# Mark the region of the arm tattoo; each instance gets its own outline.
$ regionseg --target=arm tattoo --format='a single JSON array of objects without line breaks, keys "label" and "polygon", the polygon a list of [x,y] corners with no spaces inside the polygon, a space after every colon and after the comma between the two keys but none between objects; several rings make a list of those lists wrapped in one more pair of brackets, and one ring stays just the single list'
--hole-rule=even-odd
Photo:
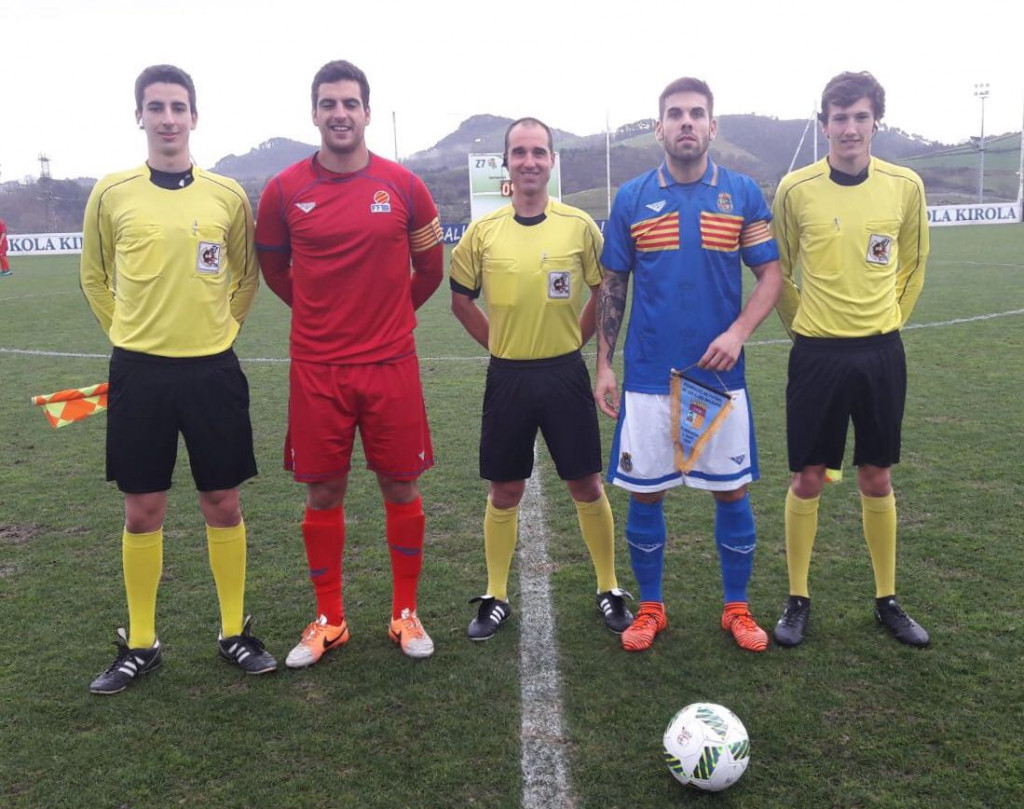
[{"label": "arm tattoo", "polygon": [[602,283],[598,305],[597,326],[599,334],[603,339],[606,350],[606,359],[611,365],[619,332],[623,323],[629,274],[608,271]]}]

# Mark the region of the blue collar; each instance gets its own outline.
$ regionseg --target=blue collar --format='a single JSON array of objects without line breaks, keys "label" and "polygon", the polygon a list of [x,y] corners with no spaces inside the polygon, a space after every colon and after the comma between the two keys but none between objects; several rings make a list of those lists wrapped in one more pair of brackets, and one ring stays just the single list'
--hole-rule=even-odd
[{"label": "blue collar", "polygon": [[[657,172],[658,183],[660,188],[666,188],[670,185],[688,185],[676,181],[669,172],[667,168],[667,161],[663,161]],[[709,157],[708,162],[708,166],[702,178],[698,181],[711,187],[716,187],[718,184],[718,167]]]}]

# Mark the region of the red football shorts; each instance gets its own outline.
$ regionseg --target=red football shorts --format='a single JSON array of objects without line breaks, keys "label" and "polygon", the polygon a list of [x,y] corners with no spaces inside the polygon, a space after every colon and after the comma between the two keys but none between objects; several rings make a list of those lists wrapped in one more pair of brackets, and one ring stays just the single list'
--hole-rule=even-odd
[{"label": "red football shorts", "polygon": [[371,471],[396,480],[414,480],[434,463],[417,357],[410,355],[394,362],[352,365],[332,365],[292,360],[290,370],[289,421],[285,447],[285,468],[293,472],[296,482],[316,482],[341,478],[349,473],[355,433],[358,427],[368,467]]}]

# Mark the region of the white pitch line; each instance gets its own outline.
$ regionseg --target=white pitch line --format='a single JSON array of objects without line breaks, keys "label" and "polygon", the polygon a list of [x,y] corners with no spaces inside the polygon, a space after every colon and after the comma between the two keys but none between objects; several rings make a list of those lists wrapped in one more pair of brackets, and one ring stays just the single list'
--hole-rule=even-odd
[{"label": "white pitch line", "polygon": [[[1011,309],[1007,311],[998,311],[985,314],[976,314],[970,317],[953,317],[951,321],[936,321],[932,323],[912,323],[903,327],[902,331],[906,332],[912,329],[937,329],[947,326],[957,326],[967,323],[977,323],[981,321],[994,321],[996,317],[1012,317],[1018,314],[1024,314],[1024,309]],[[749,348],[753,345],[789,345],[794,342],[788,337],[780,340],[753,340],[745,345]]]},{"label": "white pitch line", "polygon": [[7,354],[20,356],[65,358],[84,359],[96,358],[109,360],[110,354],[101,354],[62,352],[42,350],[19,349],[7,348],[0,348],[0,354]]},{"label": "white pitch line", "polygon": [[909,324],[903,330],[908,330],[949,326],[994,319],[1004,317],[1024,314],[1024,309],[1019,309],[998,313],[994,313],[963,318],[958,318],[940,322]]},{"label": "white pitch line", "polygon": [[81,292],[77,292],[65,291],[66,292],[37,293],[22,295],[18,295],[7,297],[0,297],[0,303],[9,302],[19,302],[23,300],[38,298],[45,298],[58,296],[81,295]]},{"label": "white pitch line", "polygon": [[[908,330],[945,327],[1020,315],[1024,314],[1024,308],[927,323],[913,323],[905,326],[903,330]],[[56,351],[0,347],[0,354],[33,357],[48,357],[82,359],[109,359],[109,354],[62,352]],[[484,362],[490,359],[487,355],[475,355],[471,356],[451,356],[419,357],[420,363],[439,362]],[[285,364],[291,361],[287,358],[245,357],[239,359],[243,363],[266,364]],[[789,345],[792,341],[788,338],[767,340],[749,341],[745,347],[779,345]],[[584,359],[592,359],[595,353],[583,353]]]},{"label": "white pitch line", "polygon": [[521,742],[522,746],[521,765],[523,784],[522,809],[549,809],[573,805],[569,784],[568,738],[562,718],[561,685],[555,636],[549,572],[552,565],[547,549],[547,535],[545,523],[545,502],[536,465],[537,451],[534,445],[534,474],[527,482],[520,510],[518,552],[520,588],[520,618]]},{"label": "white pitch line", "polygon": [[1004,263],[979,262],[975,261],[963,261],[951,259],[937,259],[929,258],[928,265],[935,264],[992,267],[1018,269],[1024,269],[1024,264]]}]

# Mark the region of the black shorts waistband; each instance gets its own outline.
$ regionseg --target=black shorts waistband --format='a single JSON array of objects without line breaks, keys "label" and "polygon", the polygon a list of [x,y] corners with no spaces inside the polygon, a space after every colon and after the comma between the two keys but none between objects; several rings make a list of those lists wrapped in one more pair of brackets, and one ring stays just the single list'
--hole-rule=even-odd
[{"label": "black shorts waistband", "polygon": [[225,361],[238,361],[232,348],[216,354],[196,357],[170,357],[137,352],[117,347],[113,347],[111,355],[111,361],[130,362],[150,365],[169,366],[197,366],[207,364],[213,365]]},{"label": "black shorts waistband", "polygon": [[794,334],[794,344],[803,347],[814,349],[820,349],[832,351],[841,350],[857,350],[876,347],[901,342],[900,331],[893,331],[889,333],[859,337],[811,337],[798,334]]},{"label": "black shorts waistband", "polygon": [[490,363],[492,367],[513,369],[520,368],[550,368],[564,366],[576,363],[582,362],[582,355],[579,349],[567,354],[552,357],[537,359],[508,359],[491,356]]}]

